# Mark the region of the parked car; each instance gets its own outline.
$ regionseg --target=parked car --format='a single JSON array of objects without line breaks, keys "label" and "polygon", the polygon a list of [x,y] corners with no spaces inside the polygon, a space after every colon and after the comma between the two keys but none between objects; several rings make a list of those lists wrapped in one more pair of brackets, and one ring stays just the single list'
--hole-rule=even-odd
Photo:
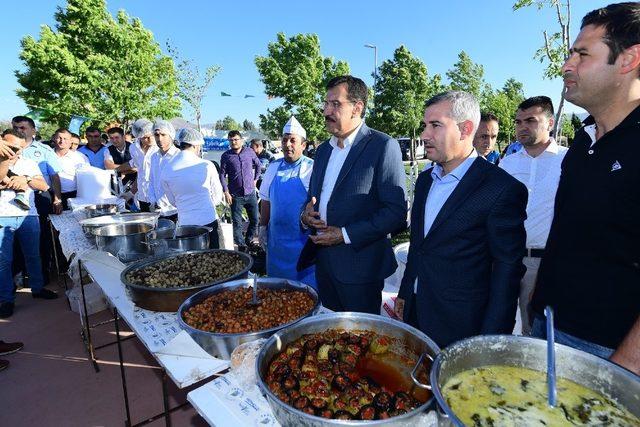
[{"label": "parked car", "polygon": [[[402,161],[407,161],[411,159],[411,153],[410,155],[411,145],[411,138],[399,138],[397,139],[401,149],[402,157]],[[422,140],[418,139],[415,144],[415,159],[421,159],[425,157],[424,143]]]}]

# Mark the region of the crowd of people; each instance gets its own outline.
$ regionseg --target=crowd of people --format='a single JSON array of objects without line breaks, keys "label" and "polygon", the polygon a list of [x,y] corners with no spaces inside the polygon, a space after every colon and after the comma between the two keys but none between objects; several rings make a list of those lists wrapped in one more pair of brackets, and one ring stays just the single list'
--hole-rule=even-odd
[{"label": "crowd of people", "polygon": [[[463,91],[447,91],[426,100],[421,138],[430,164],[417,178],[410,215],[407,222],[406,176],[399,145],[392,137],[365,125],[368,88],[360,78],[342,75],[329,81],[322,111],[330,139],[314,149],[314,158],[306,157],[306,130],[293,115],[282,130],[282,159],[273,159],[258,139],[247,145],[239,131],[228,132],[230,149],[222,154],[219,167],[201,158],[203,136],[194,129],[175,130],[168,121],[138,119],[130,129],[135,142],[127,142],[122,128],[108,129],[109,147],[102,143],[100,128],[86,128],[87,144],[74,152],[72,135],[64,128],[55,132],[52,149],[32,140],[35,128],[29,118],[16,117],[0,145],[2,189],[0,204],[1,267],[0,318],[13,313],[12,243],[14,236],[21,242],[34,298],[55,298],[55,293],[44,288],[37,245],[38,215],[58,214],[74,194],[73,172],[86,164],[115,171],[131,184],[132,201],[143,211],[153,210],[181,225],[205,225],[218,230],[216,206],[225,201],[231,208],[234,244],[242,251],[258,241],[267,253],[266,274],[311,284],[317,289],[323,305],[331,310],[380,313],[384,281],[398,268],[389,237],[410,228],[408,260],[395,305],[397,317],[427,333],[441,348],[466,337],[484,334],[511,334],[518,317],[524,334],[545,338],[544,309],[550,305],[556,312],[556,341],[613,361],[640,374],[640,144],[640,3],[618,3],[590,12],[583,19],[580,32],[563,67],[565,98],[590,113],[568,150],[553,139],[554,107],[550,98],[538,95],[524,100],[514,113],[517,140],[501,154],[494,149],[501,123],[491,112],[481,112],[477,98]],[[217,230],[212,231],[211,248],[219,247]]]}]

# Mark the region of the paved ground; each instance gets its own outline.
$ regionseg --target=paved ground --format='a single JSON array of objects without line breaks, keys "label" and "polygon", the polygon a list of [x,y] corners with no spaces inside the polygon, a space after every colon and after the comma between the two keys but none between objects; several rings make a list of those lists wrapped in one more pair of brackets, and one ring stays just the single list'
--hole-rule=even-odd
[{"label": "paved ground", "polygon": [[[10,367],[0,373],[0,426],[18,427],[23,426],[124,426],[125,415],[116,345],[97,350],[101,371],[97,374],[89,362],[79,335],[80,327],[78,314],[70,311],[64,297],[53,301],[34,300],[27,290],[21,290],[17,296],[15,313],[10,319],[0,320],[0,339],[6,341],[21,341],[26,345],[22,351],[14,354],[0,357],[10,361]],[[130,404],[133,422],[137,423],[160,412],[162,408],[160,373],[155,361],[137,339],[133,338],[124,342],[123,347]],[[206,422],[188,405],[172,414],[173,426],[206,426]],[[107,324],[94,331],[94,342],[98,345],[110,342],[115,338],[113,324]],[[179,390],[170,382],[169,392],[171,396],[170,405],[175,406],[186,401],[186,392]],[[110,318],[105,311],[91,317],[93,322]],[[148,425],[155,427],[165,425],[162,419]],[[48,288],[61,291],[55,283]]]}]

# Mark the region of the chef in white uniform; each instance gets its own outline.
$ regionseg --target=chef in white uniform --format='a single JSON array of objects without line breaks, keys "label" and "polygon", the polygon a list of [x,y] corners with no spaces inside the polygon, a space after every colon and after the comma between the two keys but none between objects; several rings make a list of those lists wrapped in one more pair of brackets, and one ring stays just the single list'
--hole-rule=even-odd
[{"label": "chef in white uniform", "polygon": [[313,164],[313,160],[302,154],[306,146],[306,131],[293,115],[283,129],[282,146],[283,158],[270,163],[264,175],[260,189],[261,207],[260,230],[259,234],[261,245],[267,249],[267,276],[296,280],[316,288],[314,265],[298,273],[296,267],[297,261],[308,236],[308,232],[300,228],[299,219],[306,201]]},{"label": "chef in white uniform", "polygon": [[155,120],[153,127],[154,136],[158,150],[151,156],[150,163],[150,190],[149,195],[151,206],[156,205],[156,211],[160,212],[160,216],[169,219],[173,221],[177,221],[177,209],[168,199],[164,193],[160,180],[163,168],[168,164],[171,159],[177,155],[180,151],[174,144],[176,132],[173,126],[169,121],[161,120]]},{"label": "chef in white uniform", "polygon": [[223,201],[223,192],[218,173],[212,162],[200,158],[201,149],[204,143],[202,135],[195,129],[186,128],[178,130],[175,138],[180,147],[180,152],[169,161],[162,170],[160,177],[160,182],[165,195],[170,203],[177,208],[178,225],[188,225],[207,226],[211,228],[210,237],[210,248],[219,248],[218,235],[218,220],[215,206]]}]

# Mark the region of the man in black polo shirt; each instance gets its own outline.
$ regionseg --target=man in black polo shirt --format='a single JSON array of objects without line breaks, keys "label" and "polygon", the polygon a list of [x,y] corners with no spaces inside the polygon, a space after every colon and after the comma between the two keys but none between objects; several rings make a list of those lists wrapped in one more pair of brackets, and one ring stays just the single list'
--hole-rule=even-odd
[{"label": "man in black polo shirt", "polygon": [[563,67],[566,100],[585,109],[591,114],[576,137],[564,160],[555,205],[554,216],[532,303],[536,316],[532,331],[534,336],[544,337],[544,322],[542,315],[545,306],[550,305],[555,309],[556,341],[615,361],[640,375],[640,77],[640,2],[615,4],[591,12],[583,18],[581,30]]},{"label": "man in black polo shirt", "polygon": [[[130,147],[131,143],[126,141],[124,131],[121,127],[113,127],[107,130],[107,134],[111,143],[107,148],[104,161],[105,169],[116,169],[117,167],[130,161],[132,157],[130,153]],[[136,177],[136,173],[133,171],[121,172],[123,184],[135,181]]]}]

